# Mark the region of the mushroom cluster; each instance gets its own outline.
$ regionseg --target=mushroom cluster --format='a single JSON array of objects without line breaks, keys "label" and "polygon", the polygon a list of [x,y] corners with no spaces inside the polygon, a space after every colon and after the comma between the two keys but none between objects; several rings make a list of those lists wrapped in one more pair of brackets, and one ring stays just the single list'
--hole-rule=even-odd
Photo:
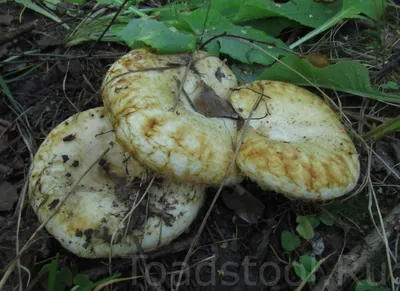
[{"label": "mushroom cluster", "polygon": [[[282,193],[288,197],[309,200],[331,199],[346,194],[355,187],[360,169],[357,152],[353,143],[335,113],[317,96],[306,90],[290,84],[270,81],[261,81],[239,86],[235,76],[226,64],[216,57],[200,51],[190,54],[159,55],[145,47],[130,52],[115,62],[108,71],[102,85],[103,107],[75,114],[52,130],[35,155],[30,177],[29,194],[31,204],[41,223],[47,221],[46,228],[65,248],[78,256],[92,258],[125,256],[140,251],[146,252],[167,244],[186,230],[193,221],[202,205],[206,187],[219,185],[224,182],[229,185],[240,183],[244,177],[250,178],[263,188]],[[244,129],[239,125],[250,116],[251,110],[261,95],[261,101],[254,111],[237,156],[237,163],[225,181],[224,178],[233,159],[238,140]]]}]

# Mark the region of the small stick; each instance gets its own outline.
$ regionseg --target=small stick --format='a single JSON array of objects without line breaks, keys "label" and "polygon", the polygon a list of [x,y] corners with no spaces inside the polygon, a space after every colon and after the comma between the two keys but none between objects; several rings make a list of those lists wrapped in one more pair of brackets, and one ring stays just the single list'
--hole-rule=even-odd
[{"label": "small stick", "polygon": [[16,30],[9,32],[7,32],[1,36],[0,37],[0,45],[2,45],[18,37],[31,31],[35,28],[37,24],[37,20],[34,21],[29,23],[28,23],[20,25]]}]

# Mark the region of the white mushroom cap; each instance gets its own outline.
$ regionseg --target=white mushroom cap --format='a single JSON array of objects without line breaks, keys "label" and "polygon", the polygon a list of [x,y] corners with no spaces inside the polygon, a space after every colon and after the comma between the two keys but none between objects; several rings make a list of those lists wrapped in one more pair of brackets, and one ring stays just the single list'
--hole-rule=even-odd
[{"label": "white mushroom cap", "polygon": [[[116,133],[117,141],[136,159],[157,173],[175,180],[212,185],[220,185],[233,157],[237,134],[236,121],[229,118],[206,117],[195,110],[182,92],[180,100],[176,106],[176,93],[185,74],[185,65],[189,62],[190,54],[157,55],[148,49],[137,49],[120,58],[109,70],[103,82],[103,100]],[[196,52],[184,86],[184,90],[190,98],[195,107],[206,107],[210,105],[201,98],[205,96],[203,82],[210,87],[229,105],[228,98],[229,89],[237,85],[237,80],[233,73],[219,58],[208,55],[204,52]],[[243,179],[239,174],[239,169],[235,166],[227,183],[231,184],[238,183]],[[156,69],[169,66],[171,69]]]},{"label": "white mushroom cap", "polygon": [[284,194],[289,197],[313,200],[322,200],[331,199],[345,194],[354,188],[359,177],[360,166],[357,152],[353,143],[336,114],[316,95],[304,89],[291,84],[273,81],[258,81],[233,89],[229,98],[236,111],[244,118],[248,117],[253,106],[259,97],[259,91],[264,95],[262,101],[254,112],[237,158],[237,164],[244,173],[263,188],[273,190]]},{"label": "white mushroom cap", "polygon": [[[148,251],[169,243],[187,229],[195,218],[202,204],[204,195],[204,187],[187,184],[179,184],[166,180],[155,180],[144,199],[148,203],[140,204],[129,220],[122,222],[134,205],[143,194],[153,174],[137,162],[116,143],[112,127],[102,108],[96,108],[74,115],[56,127],[41,145],[35,157],[30,179],[29,195],[31,204],[41,223],[47,220],[57,206],[66,196],[73,186],[108,147],[112,147],[100,161],[93,166],[57,212],[46,225],[47,230],[67,249],[78,256],[92,258],[108,257],[112,250],[112,257],[124,256],[138,252],[134,237],[138,239],[144,251]],[[113,245],[110,245],[112,235],[118,229]]]}]

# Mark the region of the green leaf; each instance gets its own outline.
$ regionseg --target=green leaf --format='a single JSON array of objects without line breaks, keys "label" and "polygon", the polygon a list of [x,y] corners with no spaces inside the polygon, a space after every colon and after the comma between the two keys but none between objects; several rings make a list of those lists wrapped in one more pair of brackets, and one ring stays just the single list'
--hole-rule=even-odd
[{"label": "green leaf", "polygon": [[328,20],[332,18],[335,14],[339,12],[342,7],[342,1],[340,0],[328,4],[324,3],[320,3],[313,0],[289,1],[285,3],[274,3],[274,1],[256,0],[247,0],[242,2],[238,12],[235,16],[235,21],[243,21],[271,17],[284,17],[295,21],[307,26],[315,28],[323,24]]},{"label": "green leaf", "polygon": [[342,19],[347,18],[357,18],[359,14],[364,14],[373,19],[378,21],[382,17],[387,4],[385,0],[344,0],[343,3],[342,13],[345,12]]},{"label": "green leaf", "polygon": [[292,251],[299,247],[301,242],[298,236],[290,232],[285,230],[286,231],[282,231],[281,236],[281,244],[284,250],[288,251]]},{"label": "green leaf", "polygon": [[50,262],[50,263],[43,266],[43,269],[46,269],[48,272],[49,273],[47,281],[47,286],[46,291],[57,291],[55,287],[57,275],[57,273],[58,257],[57,257]]},{"label": "green leaf", "polygon": [[316,272],[318,268],[318,262],[314,257],[306,255],[304,255],[300,257],[300,262],[295,261],[293,264],[296,275],[302,279],[303,281],[310,282],[314,282],[316,278],[314,274]]},{"label": "green leaf", "polygon": [[66,287],[72,285],[72,273],[70,269],[66,267],[64,267],[62,268],[57,273],[57,278],[55,284],[55,289],[56,291],[60,291],[65,290]]},{"label": "green leaf", "polygon": [[388,82],[380,85],[379,87],[383,89],[387,89],[398,90],[399,88],[399,87],[395,82],[391,81]]},{"label": "green leaf", "polygon": [[64,0],[67,2],[74,4],[79,4],[80,5],[85,3],[87,1],[85,0]]},{"label": "green leaf", "polygon": [[279,35],[285,28],[292,27],[297,27],[298,25],[299,24],[289,19],[282,17],[274,17],[272,18],[267,18],[252,20],[247,21],[238,23],[238,25],[243,26],[250,26],[255,29],[263,32],[267,35],[273,36],[275,37]]},{"label": "green leaf", "polygon": [[387,288],[383,288],[378,286],[378,284],[369,280],[362,280],[358,282],[355,288],[355,291],[389,291],[389,289]]},{"label": "green leaf", "polygon": [[317,216],[313,215],[311,216],[306,216],[306,217],[309,221],[311,225],[314,229],[319,226],[320,222]]},{"label": "green leaf", "polygon": [[93,288],[93,283],[89,278],[87,275],[77,274],[73,281],[73,282],[75,285],[76,286],[80,286],[76,289],[74,290],[78,291],[82,291],[91,290],[92,286]]},{"label": "green leaf", "polygon": [[195,50],[195,36],[173,31],[164,24],[154,20],[134,19],[129,22],[129,23],[123,30],[118,33],[118,37],[133,49],[147,45],[151,46],[159,53],[177,53],[191,51]]},{"label": "green leaf", "polygon": [[281,60],[284,64],[279,62],[274,64],[259,77],[259,79],[273,80],[286,82],[302,86],[313,86],[304,77],[310,81],[315,85],[319,87],[341,91],[351,94],[373,99],[377,99],[383,101],[400,103],[400,95],[390,94],[384,93],[372,88],[369,79],[367,68],[357,61],[348,61],[340,62],[324,68],[317,68],[313,66],[305,60],[295,55],[290,55],[285,57]]},{"label": "green leaf", "polygon": [[322,223],[326,225],[331,226],[334,224],[334,220],[333,217],[325,215],[319,215],[318,218]]},{"label": "green leaf", "polygon": [[296,230],[303,238],[308,239],[312,239],[314,236],[314,230],[312,224],[311,224],[309,219],[305,216],[298,216],[296,220],[296,221],[298,224],[296,228]]},{"label": "green leaf", "polygon": [[287,54],[288,47],[281,41],[273,37],[267,35],[262,32],[249,27],[236,26],[230,22],[216,11],[210,10],[207,17],[207,10],[203,9],[199,9],[189,15],[182,16],[180,20],[176,25],[183,29],[190,29],[194,34],[199,36],[202,34],[205,21],[206,21],[205,30],[205,35],[202,40],[204,44],[211,38],[218,35],[227,34],[227,36],[222,36],[210,42],[206,47],[209,52],[216,55],[220,53],[228,55],[235,59],[248,64],[257,63],[266,65],[276,61],[269,56],[264,54],[257,50],[249,44],[242,41],[242,39],[249,39],[262,41],[270,44],[263,44],[259,43],[257,44],[274,56],[277,57]]},{"label": "green leaf", "polygon": [[261,65],[253,64],[251,65],[242,63],[232,64],[231,68],[237,78],[239,83],[241,84],[245,84],[250,83],[256,80],[259,75],[265,70],[265,67]]},{"label": "green leaf", "polygon": [[333,26],[339,23],[342,19],[357,18],[361,18],[360,14],[364,14],[375,20],[379,20],[382,16],[387,4],[385,0],[343,0],[343,5],[341,10],[335,15],[331,18],[303,37],[291,45],[290,48],[294,49],[294,48],[315,36],[323,32]]}]

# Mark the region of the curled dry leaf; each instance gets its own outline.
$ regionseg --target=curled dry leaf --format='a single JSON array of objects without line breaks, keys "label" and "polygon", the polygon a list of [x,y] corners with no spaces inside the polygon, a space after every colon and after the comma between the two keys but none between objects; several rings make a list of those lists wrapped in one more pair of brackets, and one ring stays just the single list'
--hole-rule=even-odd
[{"label": "curled dry leaf", "polygon": [[330,64],[328,56],[319,52],[313,52],[305,56],[305,58],[309,63],[315,67],[320,68],[324,68],[330,65]]},{"label": "curled dry leaf", "polygon": [[236,185],[229,191],[225,191],[221,194],[223,201],[227,207],[235,211],[239,217],[249,223],[257,223],[258,219],[262,216],[264,209],[264,205],[261,201],[240,185]]},{"label": "curled dry leaf", "polygon": [[197,111],[207,117],[233,118],[234,119],[238,118],[238,114],[237,114],[228,100],[219,96],[212,88],[202,81],[201,80],[202,92],[201,98],[197,99],[194,105]]}]

